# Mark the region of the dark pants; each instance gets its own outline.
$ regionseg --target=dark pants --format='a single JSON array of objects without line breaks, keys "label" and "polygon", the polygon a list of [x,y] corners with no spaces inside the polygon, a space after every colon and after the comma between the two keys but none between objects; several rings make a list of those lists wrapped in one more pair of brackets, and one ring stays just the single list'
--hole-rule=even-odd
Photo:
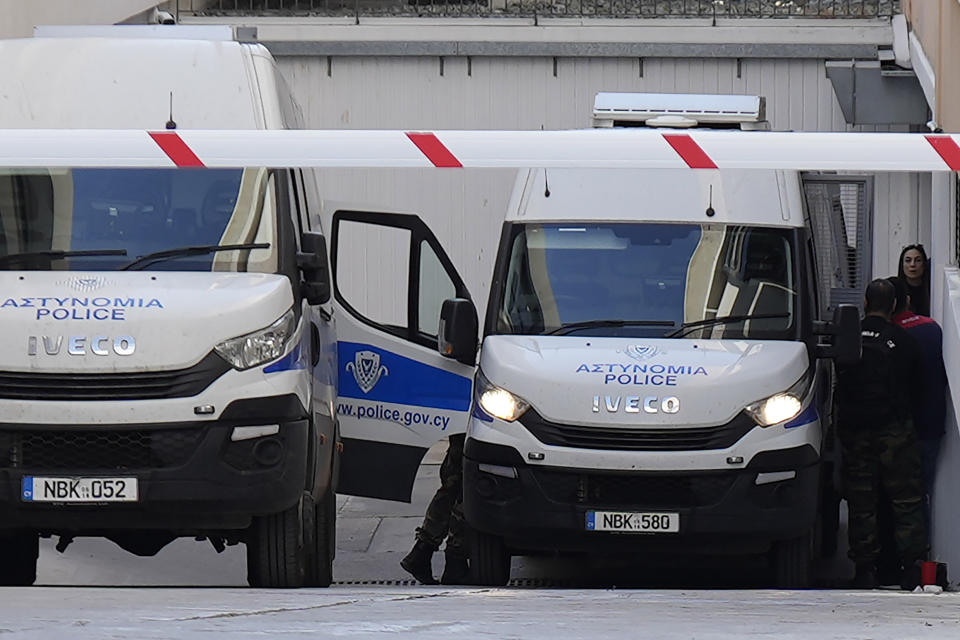
[{"label": "dark pants", "polygon": [[926,557],[928,546],[918,445],[911,425],[894,422],[875,429],[862,429],[845,433],[841,440],[843,447],[845,492],[849,510],[849,556],[857,565],[876,565],[881,550],[878,514],[883,492],[888,497],[891,510],[893,535],[900,561],[905,565]]},{"label": "dark pants", "polygon": [[417,530],[416,538],[438,549],[446,537],[445,553],[452,555],[467,556],[464,541],[464,521],[462,509],[463,483],[462,462],[465,434],[450,435],[448,448],[440,468],[440,478],[441,484],[427,508],[423,522]]},{"label": "dark pants", "polygon": [[931,438],[924,438],[919,441],[921,458],[921,469],[925,490],[928,500],[932,498],[936,471],[936,467],[941,445],[942,436],[938,436]]},{"label": "dark pants", "polygon": [[[881,574],[891,576],[901,569],[894,531],[894,521],[891,503],[885,491],[881,491],[878,507],[878,526],[881,551],[878,564]],[[936,468],[936,464],[940,449],[941,437],[919,439],[920,466],[925,495],[923,501],[925,523],[928,537],[928,548],[931,541],[929,537],[932,533],[931,504]]]}]

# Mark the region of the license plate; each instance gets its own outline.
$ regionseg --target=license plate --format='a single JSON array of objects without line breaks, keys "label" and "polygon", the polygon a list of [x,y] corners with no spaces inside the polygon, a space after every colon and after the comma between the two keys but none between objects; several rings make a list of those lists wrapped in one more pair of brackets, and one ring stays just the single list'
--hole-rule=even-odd
[{"label": "license plate", "polygon": [[83,503],[124,502],[136,502],[138,498],[138,478],[124,477],[99,477],[95,478],[59,477],[24,477],[22,481],[22,501],[29,502]]},{"label": "license plate", "polygon": [[627,512],[595,511],[587,511],[586,516],[586,530],[591,531],[622,532],[627,533],[679,533],[679,514],[674,512],[651,512],[647,513]]}]

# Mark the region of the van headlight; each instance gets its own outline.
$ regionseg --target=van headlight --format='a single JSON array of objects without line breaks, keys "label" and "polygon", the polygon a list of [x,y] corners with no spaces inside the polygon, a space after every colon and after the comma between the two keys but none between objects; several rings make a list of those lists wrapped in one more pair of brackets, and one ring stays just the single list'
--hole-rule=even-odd
[{"label": "van headlight", "polygon": [[290,309],[276,321],[267,327],[251,333],[220,342],[214,349],[217,353],[236,369],[245,370],[277,359],[284,354],[296,328],[294,311]]},{"label": "van headlight", "polygon": [[745,411],[752,417],[759,426],[765,427],[781,423],[792,419],[800,413],[805,399],[810,389],[813,378],[813,369],[811,368],[795,383],[787,390],[750,404],[745,407]]},{"label": "van headlight", "polygon": [[475,383],[475,400],[486,413],[502,420],[513,422],[523,415],[529,407],[528,403],[510,392],[489,382],[482,372],[478,371]]}]

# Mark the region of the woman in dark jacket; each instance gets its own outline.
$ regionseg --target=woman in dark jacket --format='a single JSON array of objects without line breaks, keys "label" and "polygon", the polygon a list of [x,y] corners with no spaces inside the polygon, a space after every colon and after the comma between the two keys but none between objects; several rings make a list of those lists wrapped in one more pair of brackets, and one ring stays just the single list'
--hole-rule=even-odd
[{"label": "woman in dark jacket", "polygon": [[930,316],[930,283],[929,260],[922,244],[912,244],[903,248],[899,260],[898,277],[906,282],[910,299],[910,309],[921,316]]}]

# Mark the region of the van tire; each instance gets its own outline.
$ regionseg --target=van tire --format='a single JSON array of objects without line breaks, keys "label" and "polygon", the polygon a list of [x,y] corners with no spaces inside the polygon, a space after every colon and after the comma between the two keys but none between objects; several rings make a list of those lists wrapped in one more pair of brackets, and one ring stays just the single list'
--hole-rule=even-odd
[{"label": "van tire", "polygon": [[808,532],[800,536],[792,539],[775,542],[771,550],[771,561],[776,589],[799,589],[808,588],[811,583],[811,562],[812,532]]},{"label": "van tire", "polygon": [[305,530],[304,534],[307,550],[306,573],[304,586],[313,587],[329,587],[333,579],[333,563],[336,547],[336,494],[329,488],[317,503],[309,496],[305,498],[304,519]]},{"label": "van tire", "polygon": [[306,569],[306,552],[303,533],[304,527],[302,512],[303,502],[299,501],[296,505],[282,512],[265,516],[255,517],[248,531],[247,542],[247,577],[249,585],[253,587],[276,588],[298,588],[304,584]]},{"label": "van tire", "polygon": [[510,580],[511,556],[500,537],[473,530],[471,540],[470,567],[474,583],[481,586],[505,586]]},{"label": "van tire", "polygon": [[35,532],[17,532],[0,534],[0,586],[31,586],[36,580],[37,561],[39,553],[38,536]]}]

